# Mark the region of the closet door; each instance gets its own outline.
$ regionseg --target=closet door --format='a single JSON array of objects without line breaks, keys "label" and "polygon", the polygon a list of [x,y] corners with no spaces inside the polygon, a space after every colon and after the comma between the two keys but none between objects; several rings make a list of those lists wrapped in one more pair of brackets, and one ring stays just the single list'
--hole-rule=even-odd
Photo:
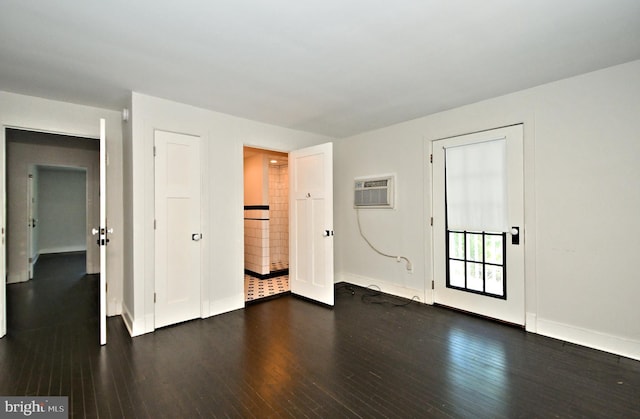
[{"label": "closet door", "polygon": [[155,162],[155,224],[155,328],[161,327],[201,317],[201,196],[200,137],[157,130],[154,135],[156,153]]}]

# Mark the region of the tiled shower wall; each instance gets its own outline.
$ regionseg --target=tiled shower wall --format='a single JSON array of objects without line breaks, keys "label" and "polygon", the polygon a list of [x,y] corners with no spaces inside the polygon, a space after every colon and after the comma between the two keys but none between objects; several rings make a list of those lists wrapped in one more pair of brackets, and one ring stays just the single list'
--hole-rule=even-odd
[{"label": "tiled shower wall", "polygon": [[276,267],[272,270],[279,270],[288,268],[289,263],[288,259],[289,253],[289,225],[288,221],[289,201],[289,190],[288,165],[269,165],[269,206],[270,210],[269,219],[269,236],[270,258],[271,265]]},{"label": "tiled shower wall", "polygon": [[245,248],[245,269],[263,275],[268,274],[270,270],[269,239],[269,211],[267,206],[259,208],[250,208],[245,207],[244,216]]}]

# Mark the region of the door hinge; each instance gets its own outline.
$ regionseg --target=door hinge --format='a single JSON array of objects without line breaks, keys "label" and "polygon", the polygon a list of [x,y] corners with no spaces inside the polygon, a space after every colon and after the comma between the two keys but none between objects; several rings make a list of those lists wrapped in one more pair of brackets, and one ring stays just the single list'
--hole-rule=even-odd
[{"label": "door hinge", "polygon": [[157,154],[156,150],[156,146],[153,146],[153,155],[155,158]]},{"label": "door hinge", "polygon": [[433,290],[435,289],[434,280],[432,280],[431,287],[432,291]]},{"label": "door hinge", "polygon": [[433,154],[430,154],[430,163],[433,163]]},{"label": "door hinge", "polygon": [[28,257],[28,263],[32,263],[33,261],[34,260],[30,257],[29,259]]},{"label": "door hinge", "polygon": [[154,230],[156,230],[157,226],[157,222],[155,218],[154,220],[154,224],[153,222]]},{"label": "door hinge", "polygon": [[433,221],[434,221],[432,216],[431,218],[430,216],[430,225],[433,226]]},{"label": "door hinge", "polygon": [[156,303],[156,293],[154,293],[154,303]]}]

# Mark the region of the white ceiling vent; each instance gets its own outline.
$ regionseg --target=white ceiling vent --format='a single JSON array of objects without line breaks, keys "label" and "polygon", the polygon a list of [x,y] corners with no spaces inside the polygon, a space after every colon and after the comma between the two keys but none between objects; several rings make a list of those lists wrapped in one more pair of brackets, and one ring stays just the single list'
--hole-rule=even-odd
[{"label": "white ceiling vent", "polygon": [[394,175],[379,176],[363,178],[356,178],[354,182],[354,208],[382,208],[389,209],[394,208]]}]

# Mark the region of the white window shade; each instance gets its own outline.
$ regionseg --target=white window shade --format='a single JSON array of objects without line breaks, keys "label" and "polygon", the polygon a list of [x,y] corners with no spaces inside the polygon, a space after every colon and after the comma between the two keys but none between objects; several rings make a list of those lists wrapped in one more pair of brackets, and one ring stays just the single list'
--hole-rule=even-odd
[{"label": "white window shade", "polygon": [[508,232],[507,174],[506,169],[506,138],[494,140],[478,143],[447,148],[445,152],[447,224],[449,230],[483,231],[492,232]]}]

